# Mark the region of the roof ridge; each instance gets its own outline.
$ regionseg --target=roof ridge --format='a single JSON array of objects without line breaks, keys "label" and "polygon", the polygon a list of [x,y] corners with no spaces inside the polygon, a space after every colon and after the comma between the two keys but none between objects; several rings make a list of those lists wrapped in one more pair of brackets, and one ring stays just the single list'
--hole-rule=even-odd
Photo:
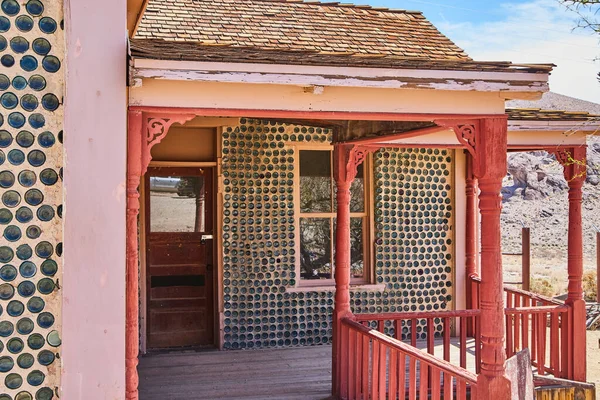
[{"label": "roof ridge", "polygon": [[379,12],[385,12],[406,14],[423,15],[421,11],[416,10],[396,9],[397,8],[380,7],[363,4],[358,4],[346,2],[329,1],[309,0],[258,0],[264,2],[282,3],[299,4],[336,7],[347,8],[355,8],[363,10],[371,10]]}]

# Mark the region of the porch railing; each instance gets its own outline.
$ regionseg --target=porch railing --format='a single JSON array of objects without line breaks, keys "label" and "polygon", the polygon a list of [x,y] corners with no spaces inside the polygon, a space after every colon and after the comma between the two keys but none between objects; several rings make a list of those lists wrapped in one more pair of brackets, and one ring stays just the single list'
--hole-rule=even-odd
[{"label": "porch railing", "polygon": [[[529,348],[533,366],[537,368],[537,375],[553,375],[558,378],[573,379],[572,342],[572,311],[570,307],[559,301],[547,297],[508,286],[504,286],[505,299],[506,331],[506,352],[508,357],[525,348]],[[474,298],[479,300],[480,279],[472,276],[471,283],[475,294]],[[470,306],[479,309],[479,304],[478,300]]]},{"label": "porch railing", "polygon": [[[400,341],[410,342],[410,346],[417,347],[417,340],[426,341],[426,352],[434,356],[436,339],[442,340],[442,357],[445,361],[450,362],[451,346],[458,346],[459,352],[459,366],[467,369],[467,356],[469,344],[467,337],[473,337],[472,345],[475,358],[475,371],[479,373],[481,351],[480,316],[480,310],[462,310],[458,311],[418,312],[373,314],[359,314],[355,316],[356,320],[367,326],[372,327],[376,326],[378,331],[389,335]],[[450,343],[454,332],[458,332],[459,343]],[[473,335],[468,335],[467,328],[468,324],[475,327]],[[419,334],[419,326],[421,331]]]},{"label": "porch railing", "polygon": [[472,398],[476,398],[477,382],[477,375],[441,359],[435,357],[414,347],[350,319],[346,318],[341,321],[342,346],[341,351],[342,356],[339,374],[341,398],[350,400],[387,399],[450,399],[466,400],[469,393]]}]

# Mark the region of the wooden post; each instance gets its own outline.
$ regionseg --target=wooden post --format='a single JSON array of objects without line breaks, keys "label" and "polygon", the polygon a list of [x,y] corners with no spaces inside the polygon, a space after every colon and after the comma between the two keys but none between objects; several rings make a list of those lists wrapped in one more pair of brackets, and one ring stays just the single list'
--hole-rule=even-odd
[{"label": "wooden post", "polygon": [[530,291],[531,269],[530,271],[531,261],[530,235],[530,228],[524,226],[522,229],[522,290]]},{"label": "wooden post", "polygon": [[195,114],[170,114],[158,116],[147,115],[141,111],[130,110],[128,114],[127,163],[127,185],[126,189],[127,199],[126,224],[126,333],[125,341],[126,351],[126,400],[136,400],[140,397],[138,391],[139,379],[137,370],[139,349],[139,253],[138,218],[140,207],[138,188],[142,177],[145,173],[151,160],[151,148],[165,137],[171,125],[175,123],[182,124],[194,118]]},{"label": "wooden post", "polygon": [[586,174],[586,146],[579,146],[574,148],[560,149],[555,152],[558,161],[563,165],[565,178],[569,187],[568,257],[568,296],[565,303],[572,308],[572,335],[570,365],[569,369],[572,373],[571,379],[579,381],[586,381],[586,311],[582,285],[583,269],[583,240],[582,217],[582,189]]},{"label": "wooden post", "polygon": [[138,190],[142,172],[142,113],[138,111],[130,111],[128,116],[127,188],[126,237],[126,318],[126,400],[137,400],[139,379],[137,370],[139,347],[139,337],[138,274],[139,261],[138,248],[138,216],[140,207]]},{"label": "wooden post", "polygon": [[480,298],[481,320],[481,373],[478,377],[478,396],[482,399],[508,399],[511,395],[511,383],[506,374],[505,363],[506,359],[503,290],[503,281],[500,216],[502,207],[501,196],[502,181],[507,171],[507,121],[505,117],[481,119],[479,135],[475,136],[475,156],[474,171],[479,183],[479,205],[481,216],[481,285]]},{"label": "wooden post", "polygon": [[596,294],[596,299],[597,303],[600,303],[600,230],[596,235],[596,243],[597,249],[596,247],[597,265],[596,288],[597,296]]},{"label": "wooden post", "polygon": [[[473,278],[479,276],[479,272],[477,268],[477,233],[478,229],[477,224],[477,182],[473,172],[473,159],[471,155],[467,153],[466,158],[467,165],[466,172],[466,211],[465,242],[466,247],[465,252],[466,276],[467,281],[466,302],[468,309],[478,309],[477,287],[473,282]],[[474,337],[475,328],[472,320],[469,320],[467,333],[470,337]]]},{"label": "wooden post", "polygon": [[345,318],[352,318],[353,314],[350,305],[350,286],[351,274],[350,270],[351,258],[350,203],[351,195],[350,191],[351,185],[357,174],[357,168],[364,160],[369,150],[363,147],[351,145],[334,144],[334,173],[337,189],[337,201],[335,270],[334,274],[336,290],[333,317],[332,380],[332,394],[341,398],[347,398],[348,376],[341,371],[347,371],[351,360],[343,356],[344,346],[348,344],[341,341],[348,338],[342,335],[341,320]]},{"label": "wooden post", "polygon": [[481,217],[481,249],[480,268],[481,279],[479,299],[481,314],[480,320],[481,350],[481,372],[478,376],[478,386],[477,397],[481,399],[511,399],[511,382],[507,375],[505,366],[506,354],[504,346],[505,336],[500,216],[502,204],[501,199],[502,181],[507,172],[507,116],[499,116],[472,120],[435,120],[436,125],[451,127],[455,132],[458,140],[469,152],[473,158],[473,172],[479,184],[479,206]]}]

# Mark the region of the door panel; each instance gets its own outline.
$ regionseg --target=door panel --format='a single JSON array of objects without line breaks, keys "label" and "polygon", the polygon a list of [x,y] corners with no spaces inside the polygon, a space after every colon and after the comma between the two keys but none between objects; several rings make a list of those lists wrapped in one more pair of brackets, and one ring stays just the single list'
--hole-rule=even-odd
[{"label": "door panel", "polygon": [[213,219],[212,182],[212,168],[150,168],[146,176],[147,259],[147,327],[148,345],[149,349],[214,345],[213,320],[213,281],[212,270],[213,256],[212,223]]}]

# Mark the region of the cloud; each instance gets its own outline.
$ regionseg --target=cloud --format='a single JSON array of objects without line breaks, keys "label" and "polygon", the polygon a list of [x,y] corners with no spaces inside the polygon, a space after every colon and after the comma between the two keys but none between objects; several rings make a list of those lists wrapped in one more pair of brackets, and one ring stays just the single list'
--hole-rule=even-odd
[{"label": "cloud", "polygon": [[557,65],[550,78],[550,86],[552,91],[590,101],[600,103],[600,84],[597,80],[597,75],[600,70],[600,62],[594,59],[600,57],[600,36],[580,29],[573,30],[577,23],[575,15],[567,11],[554,0],[534,0],[524,3],[506,3],[501,6],[504,11],[504,17],[499,20],[491,22],[469,22],[454,24],[445,21],[437,23],[438,28],[464,49],[474,59],[484,61],[493,60],[523,63],[553,63]]}]

